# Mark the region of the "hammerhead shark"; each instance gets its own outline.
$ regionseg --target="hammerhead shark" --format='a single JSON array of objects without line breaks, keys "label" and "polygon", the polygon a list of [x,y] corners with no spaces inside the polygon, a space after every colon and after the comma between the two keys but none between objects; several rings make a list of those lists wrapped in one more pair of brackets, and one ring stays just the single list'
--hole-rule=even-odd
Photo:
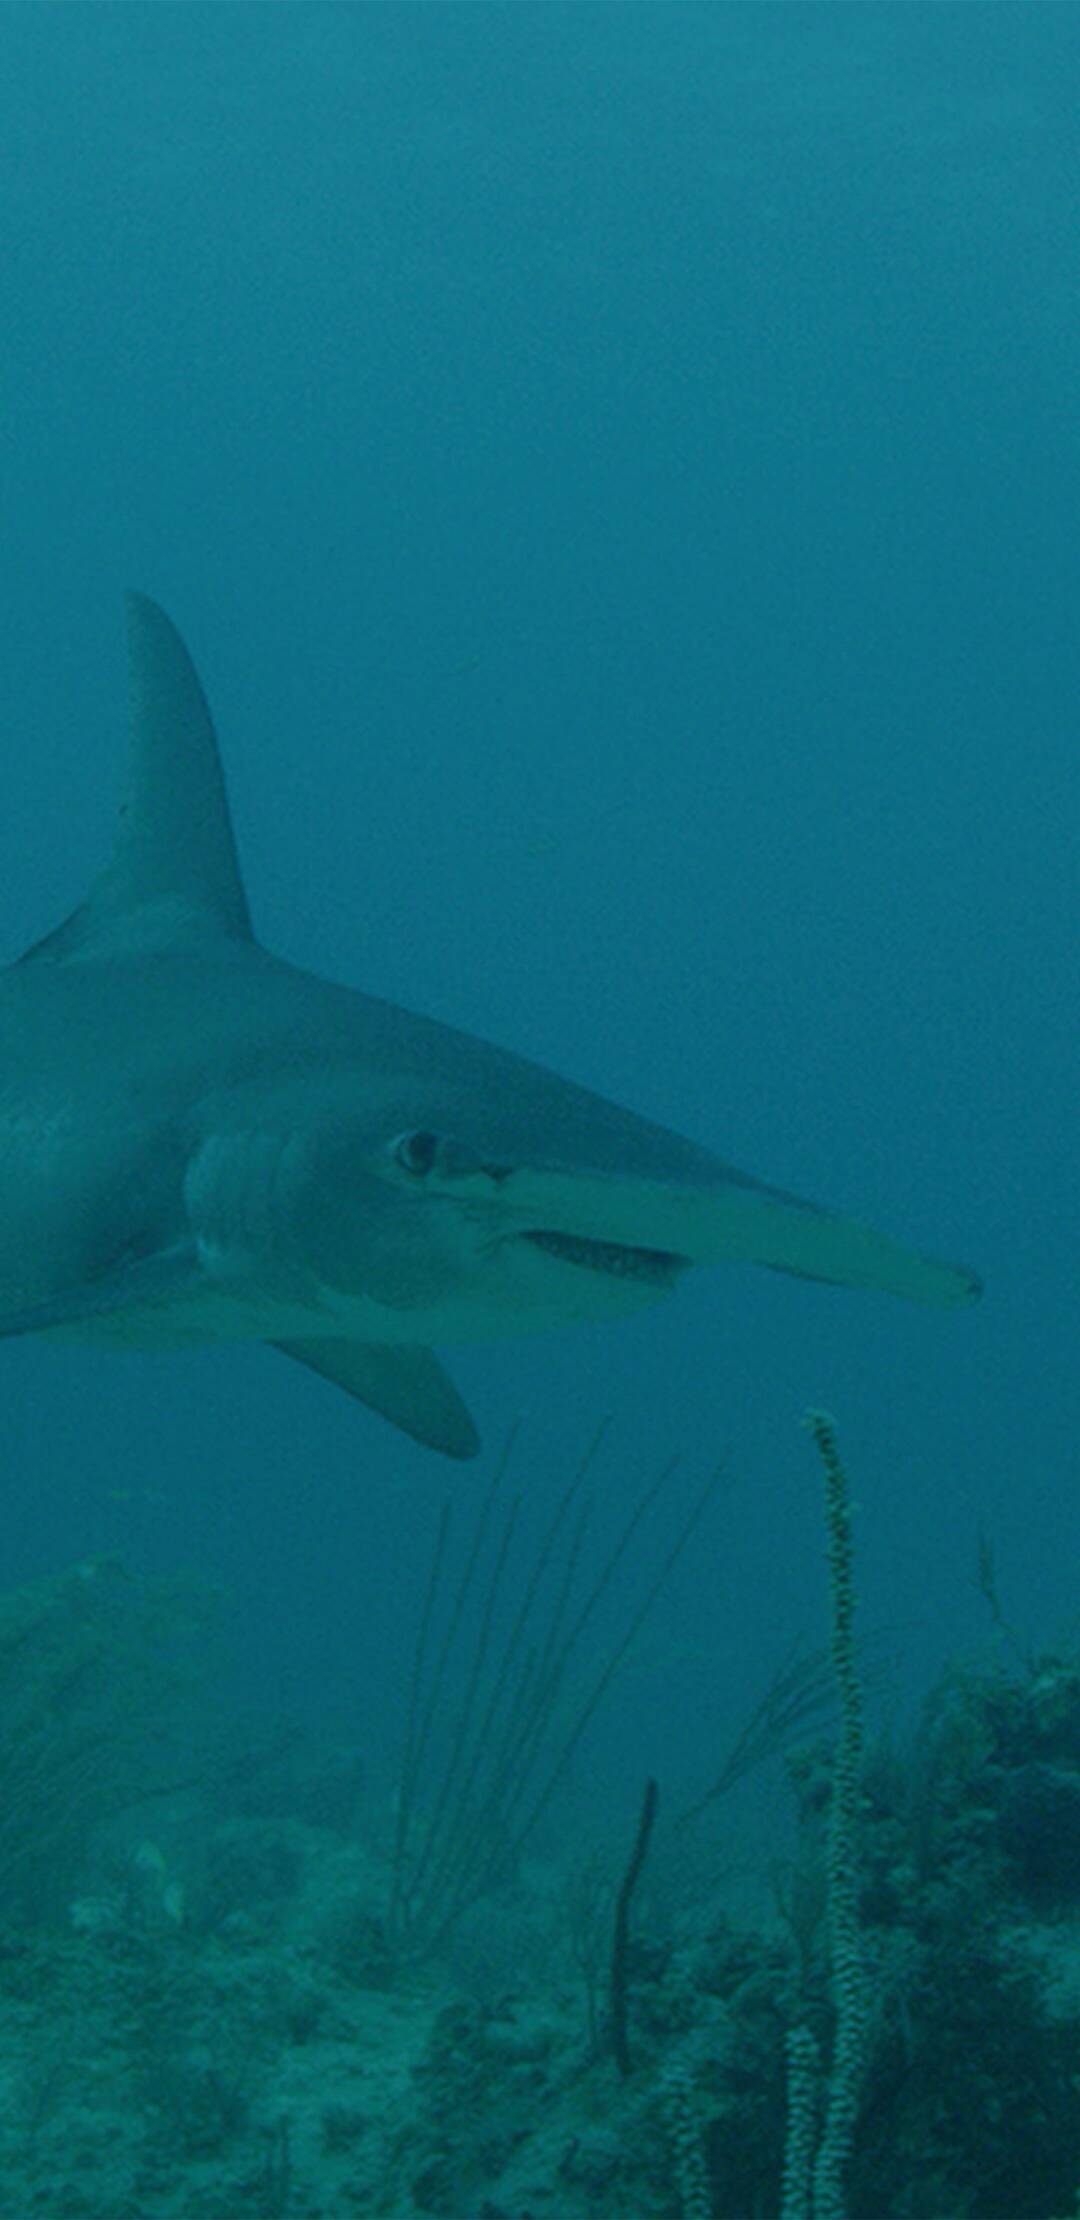
[{"label": "hammerhead shark", "polygon": [[132,740],[128,787],[111,858],[76,911],[0,975],[0,1334],[156,1348],[232,1338],[267,1342],[329,1379],[420,1442],[456,1458],[476,1453],[478,1433],[431,1344],[498,1337],[632,1312],[668,1293],[686,1268],[728,1258],[934,1304],[960,1305],[979,1292],[974,1275],[741,1173],[701,1147],[514,1053],[314,975],[268,953],[253,936],[211,716],[195,669],[173,623],[151,599],[128,597]]}]

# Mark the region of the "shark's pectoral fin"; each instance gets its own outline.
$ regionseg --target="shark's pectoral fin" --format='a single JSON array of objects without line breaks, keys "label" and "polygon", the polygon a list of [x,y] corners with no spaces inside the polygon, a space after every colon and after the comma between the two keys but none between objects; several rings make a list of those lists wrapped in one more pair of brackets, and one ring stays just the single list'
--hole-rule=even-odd
[{"label": "shark's pectoral fin", "polygon": [[92,1334],[94,1322],[125,1311],[142,1311],[168,1305],[191,1287],[195,1264],[193,1249],[187,1243],[150,1255],[121,1257],[99,1275],[63,1288],[19,1310],[0,1313],[0,1337],[70,1329],[74,1339],[82,1326]]},{"label": "shark's pectoral fin", "polygon": [[273,1342],[273,1346],[330,1380],[421,1443],[460,1460],[474,1456],[480,1447],[479,1437],[460,1395],[430,1350],[418,1345],[372,1345],[340,1339],[306,1340]]}]

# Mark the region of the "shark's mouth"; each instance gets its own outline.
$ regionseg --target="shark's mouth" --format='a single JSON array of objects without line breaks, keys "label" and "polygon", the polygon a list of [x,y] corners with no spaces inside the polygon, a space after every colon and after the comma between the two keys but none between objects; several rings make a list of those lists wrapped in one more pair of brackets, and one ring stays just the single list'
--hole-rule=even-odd
[{"label": "shark's mouth", "polygon": [[576,1265],[612,1276],[640,1280],[659,1287],[670,1287],[689,1260],[678,1253],[594,1239],[547,1230],[531,1230],[520,1236],[564,1263]]}]

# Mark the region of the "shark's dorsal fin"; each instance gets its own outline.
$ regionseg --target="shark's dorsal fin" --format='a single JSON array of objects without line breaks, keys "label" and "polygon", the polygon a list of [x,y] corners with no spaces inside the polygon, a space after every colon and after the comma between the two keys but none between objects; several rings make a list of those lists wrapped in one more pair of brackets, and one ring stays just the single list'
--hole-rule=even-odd
[{"label": "shark's dorsal fin", "polygon": [[215,733],[200,681],[180,636],[162,609],[145,595],[132,593],[127,598],[131,717],[131,747],[127,789],[112,856],[81,906],[58,928],[28,951],[23,961],[79,962],[167,949],[210,934],[250,939],[251,923],[241,878]]}]

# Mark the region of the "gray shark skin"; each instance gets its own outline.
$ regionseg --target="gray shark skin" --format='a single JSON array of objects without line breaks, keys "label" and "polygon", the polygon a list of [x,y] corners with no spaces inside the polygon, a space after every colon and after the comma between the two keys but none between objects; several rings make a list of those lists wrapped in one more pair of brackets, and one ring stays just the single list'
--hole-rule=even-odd
[{"label": "gray shark skin", "polygon": [[430,1345],[503,1336],[632,1312],[669,1291],[685,1268],[730,1258],[936,1304],[963,1304],[979,1291],[973,1275],[740,1173],[707,1151],[512,1053],[295,968],[267,953],[253,938],[210,714],[185,646],[160,607],[137,594],[128,599],[132,740],[129,784],[112,858],[74,915],[0,975],[0,1332],[118,1345],[170,1346],[231,1338],[266,1341],[326,1376],[422,1443],[459,1458],[479,1447],[474,1425]]}]

